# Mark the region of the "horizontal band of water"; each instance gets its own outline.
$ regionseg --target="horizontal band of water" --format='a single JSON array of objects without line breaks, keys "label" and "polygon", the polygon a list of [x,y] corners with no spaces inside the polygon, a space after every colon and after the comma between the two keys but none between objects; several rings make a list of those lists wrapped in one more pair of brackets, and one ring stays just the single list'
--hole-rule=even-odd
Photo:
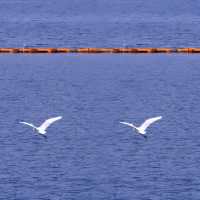
[{"label": "horizontal band of water", "polygon": [[200,53],[200,48],[0,48],[0,53]]}]

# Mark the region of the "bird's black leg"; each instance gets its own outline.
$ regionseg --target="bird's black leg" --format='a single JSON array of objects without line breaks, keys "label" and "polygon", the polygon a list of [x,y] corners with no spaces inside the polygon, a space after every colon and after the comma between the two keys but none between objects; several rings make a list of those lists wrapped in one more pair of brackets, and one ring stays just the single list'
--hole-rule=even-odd
[{"label": "bird's black leg", "polygon": [[45,134],[41,135],[47,140],[47,136]]},{"label": "bird's black leg", "polygon": [[143,136],[147,141],[148,136],[147,138],[147,135],[143,135]]}]

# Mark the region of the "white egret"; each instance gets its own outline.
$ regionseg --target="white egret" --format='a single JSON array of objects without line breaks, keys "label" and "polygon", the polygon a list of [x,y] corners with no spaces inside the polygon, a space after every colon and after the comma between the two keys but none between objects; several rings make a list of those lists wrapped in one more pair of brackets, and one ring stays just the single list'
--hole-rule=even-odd
[{"label": "white egret", "polygon": [[146,120],[145,120],[143,124],[140,124],[142,125],[138,127],[132,124],[132,123],[125,122],[121,122],[119,123],[124,124],[128,126],[134,128],[132,129],[136,129],[138,133],[142,135],[146,138],[147,137],[146,134],[146,129],[153,123],[163,118],[161,117],[163,116],[160,116],[156,117],[150,118]]},{"label": "white egret", "polygon": [[38,133],[46,137],[46,131],[47,133],[46,129],[53,123],[58,120],[62,119],[62,116],[58,116],[58,117],[51,118],[46,120],[38,127],[37,127],[34,125],[30,123],[24,122],[23,121],[19,123],[21,123],[27,125],[38,131]]}]

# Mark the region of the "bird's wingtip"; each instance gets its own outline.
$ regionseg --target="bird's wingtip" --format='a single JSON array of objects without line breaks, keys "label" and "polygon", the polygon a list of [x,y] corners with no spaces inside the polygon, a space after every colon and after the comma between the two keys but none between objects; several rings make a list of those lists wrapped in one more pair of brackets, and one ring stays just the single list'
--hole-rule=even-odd
[{"label": "bird's wingtip", "polygon": [[57,117],[53,117],[53,118],[58,120],[64,118],[61,116],[55,116]]}]

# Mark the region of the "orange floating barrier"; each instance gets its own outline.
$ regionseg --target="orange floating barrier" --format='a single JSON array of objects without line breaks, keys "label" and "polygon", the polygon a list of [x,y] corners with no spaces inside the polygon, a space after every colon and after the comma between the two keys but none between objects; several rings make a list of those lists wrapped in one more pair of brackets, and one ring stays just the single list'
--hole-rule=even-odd
[{"label": "orange floating barrier", "polygon": [[192,53],[200,53],[200,48],[193,48],[191,49]]},{"label": "orange floating barrier", "polygon": [[175,51],[171,48],[153,48],[152,51],[156,53],[170,53]]},{"label": "orange floating barrier", "polygon": [[11,48],[10,51],[12,53],[19,53],[19,49],[17,48]]},{"label": "orange floating barrier", "polygon": [[79,49],[74,49],[73,52],[84,53],[88,53],[88,48],[77,48]]},{"label": "orange floating barrier", "polygon": [[188,48],[188,53],[193,53],[193,49],[195,48]]},{"label": "orange floating barrier", "polygon": [[56,53],[57,52],[56,48],[34,48],[36,54],[37,53]]},{"label": "orange floating barrier", "polygon": [[19,53],[36,53],[36,52],[35,48],[19,48],[18,51],[19,49]]},{"label": "orange floating barrier", "polygon": [[113,48],[88,48],[88,52],[91,53],[113,53],[114,52]]},{"label": "orange floating barrier", "polygon": [[86,53],[111,53],[115,51],[111,48],[77,48],[79,49],[75,49],[71,52]]},{"label": "orange floating barrier", "polygon": [[136,48],[136,53],[153,53],[154,52],[153,48]]},{"label": "orange floating barrier", "polygon": [[125,48],[121,47],[123,48],[0,48],[0,53],[200,53],[200,48]]},{"label": "orange floating barrier", "polygon": [[57,48],[56,51],[58,53],[67,53],[71,52],[71,49],[69,48]]},{"label": "orange floating barrier", "polygon": [[50,53],[57,53],[57,49],[55,48],[47,48],[47,52]]},{"label": "orange floating barrier", "polygon": [[177,47],[176,52],[181,53],[188,53],[189,52],[189,48],[178,48]]},{"label": "orange floating barrier", "polygon": [[18,53],[18,49],[16,48],[0,48],[0,53]]},{"label": "orange floating barrier", "polygon": [[137,49],[135,48],[114,48],[113,51],[115,53],[137,53]]}]

